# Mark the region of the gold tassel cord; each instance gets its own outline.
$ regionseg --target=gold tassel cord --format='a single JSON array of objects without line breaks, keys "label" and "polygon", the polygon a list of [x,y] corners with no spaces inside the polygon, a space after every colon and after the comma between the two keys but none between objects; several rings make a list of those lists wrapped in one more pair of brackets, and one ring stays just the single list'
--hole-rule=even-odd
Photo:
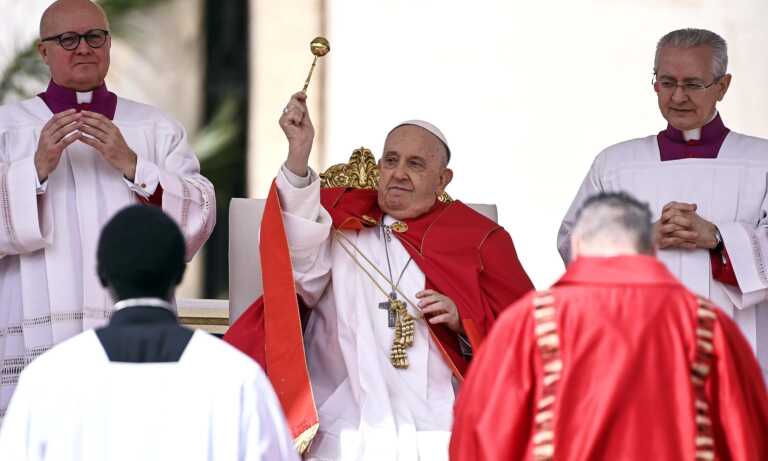
[{"label": "gold tassel cord", "polygon": [[399,300],[390,301],[397,314],[397,320],[394,340],[391,348],[390,361],[395,368],[408,368],[409,364],[406,349],[412,347],[414,340],[415,325],[414,318],[407,311],[405,303]]},{"label": "gold tassel cord", "polygon": [[[415,317],[408,312],[406,302],[398,299],[389,299],[390,308],[394,310],[396,315],[395,332],[393,341],[390,352],[390,362],[395,368],[404,369],[409,367],[409,363],[406,349],[411,347],[414,343],[415,331]],[[399,288],[392,284],[390,280],[345,236],[340,231],[336,230],[337,242],[340,246],[351,258],[355,263],[368,277],[377,288],[388,298],[390,296],[377,281],[373,275],[360,263],[352,252],[346,245],[340,241],[343,240],[354,248],[355,252],[361,256],[382,278],[389,281],[391,286],[418,312],[419,311],[415,304],[404,295]]]}]

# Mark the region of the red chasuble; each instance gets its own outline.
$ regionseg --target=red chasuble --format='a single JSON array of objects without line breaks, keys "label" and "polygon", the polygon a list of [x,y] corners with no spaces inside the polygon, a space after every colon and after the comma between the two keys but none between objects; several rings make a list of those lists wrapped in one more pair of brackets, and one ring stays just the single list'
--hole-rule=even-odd
[{"label": "red chasuble", "polygon": [[720,310],[689,292],[654,258],[646,256],[623,256],[611,258],[579,258],[571,264],[563,277],[547,292],[530,294],[505,311],[474,360],[458,398],[450,451],[452,460],[768,460],[768,398],[757,361],[737,326]]},{"label": "red chasuble", "polygon": [[[394,233],[426,276],[426,287],[444,294],[456,303],[466,333],[473,347],[477,348],[501,311],[534,287],[519,262],[510,236],[503,228],[458,201],[446,204],[438,201],[429,212],[417,218],[403,221],[407,224],[407,231]],[[264,297],[256,300],[230,328],[224,339],[255,359],[264,367],[277,393],[295,437],[305,434],[318,420],[311,401],[311,393],[300,331],[300,317],[276,189],[273,183],[265,210],[261,232],[261,249],[264,278]],[[334,188],[321,190],[321,203],[333,217],[333,228],[358,230],[377,225],[383,214],[378,207],[376,191]],[[458,337],[446,327],[430,325],[432,335],[455,375],[461,379],[468,363],[460,350]],[[283,274],[281,280],[274,280],[276,271]]]}]

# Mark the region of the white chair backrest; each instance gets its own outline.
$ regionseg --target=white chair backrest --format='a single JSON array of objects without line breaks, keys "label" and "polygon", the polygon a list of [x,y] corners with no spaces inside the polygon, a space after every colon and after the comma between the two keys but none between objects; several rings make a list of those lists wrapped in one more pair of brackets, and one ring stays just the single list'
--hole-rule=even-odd
[{"label": "white chair backrest", "polygon": [[466,204],[475,211],[494,221],[494,222],[498,222],[498,215],[497,206],[494,204]]},{"label": "white chair backrest", "polygon": [[242,313],[246,308],[262,294],[262,280],[259,249],[259,233],[261,220],[265,204],[265,199],[256,199],[234,198],[230,201],[229,218],[229,320],[230,326]]},{"label": "white chair backrest", "polygon": [[[230,203],[229,216],[229,323],[232,324],[263,292],[259,250],[259,232],[261,219],[264,209],[265,199],[233,198]],[[472,208],[490,219],[497,221],[497,207],[493,204],[467,204]]]}]

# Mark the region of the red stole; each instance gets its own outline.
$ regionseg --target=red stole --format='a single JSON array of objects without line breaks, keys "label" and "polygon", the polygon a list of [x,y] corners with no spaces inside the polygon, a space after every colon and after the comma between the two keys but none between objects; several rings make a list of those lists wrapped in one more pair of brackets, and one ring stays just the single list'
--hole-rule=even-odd
[{"label": "red stole", "polygon": [[[426,277],[426,288],[435,290],[447,296],[456,303],[466,333],[473,347],[477,348],[495,320],[497,312],[507,306],[492,306],[485,298],[480,285],[475,281],[483,266],[478,252],[485,239],[491,232],[501,229],[498,224],[482,216],[459,201],[448,203],[436,202],[430,211],[414,219],[405,220],[407,231],[393,233],[400,241]],[[373,190],[347,189],[335,188],[321,191],[321,202],[333,217],[333,227],[337,229],[353,229],[358,230],[378,224],[383,214],[377,204],[377,192]],[[433,335],[457,378],[461,379],[468,364],[459,349],[456,334],[446,327],[428,324]],[[520,295],[532,288],[528,279],[519,281],[524,288]]]},{"label": "red stole", "polygon": [[[456,303],[467,336],[475,351],[501,310],[533,287],[520,267],[521,277],[512,269],[512,276],[498,277],[504,282],[483,283],[483,261],[480,251],[493,232],[505,232],[499,225],[479,214],[460,202],[456,201],[447,204],[438,201],[430,211],[415,219],[405,220],[408,230],[395,234],[424,273],[427,287],[446,295]],[[312,398],[300,329],[300,316],[277,195],[276,187],[273,183],[267,202],[261,228],[261,249],[265,296],[255,301],[229,329],[224,339],[253,358],[263,366],[277,393],[295,437],[307,432],[317,420],[317,412],[307,404]],[[376,190],[334,188],[321,190],[321,202],[331,215],[334,229],[360,230],[377,225],[383,214],[378,206]],[[446,327],[428,324],[434,339],[457,378],[462,379],[468,364],[467,359],[461,354],[457,335]],[[509,245],[493,243],[490,251],[504,259],[510,267],[520,268],[510,239]],[[275,291],[276,306],[268,305],[271,291]],[[273,272],[282,272],[282,278],[278,287]],[[270,331],[279,332],[271,339]]]}]

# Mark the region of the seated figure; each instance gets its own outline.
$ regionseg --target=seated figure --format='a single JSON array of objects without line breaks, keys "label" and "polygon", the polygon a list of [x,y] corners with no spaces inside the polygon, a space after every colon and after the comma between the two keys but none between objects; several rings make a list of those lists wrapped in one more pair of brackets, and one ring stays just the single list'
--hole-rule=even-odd
[{"label": "seated figure", "polygon": [[[282,391],[308,370],[310,389],[293,388],[297,399],[314,396],[320,428],[304,457],[319,460],[416,459],[447,460],[454,396],[470,358],[501,311],[533,287],[519,262],[510,235],[499,225],[458,201],[438,201],[454,174],[448,167],[451,154],[445,136],[435,126],[423,121],[406,121],[388,132],[379,165],[378,189],[321,188],[321,178],[307,167],[315,130],[307,112],[306,95],[299,93],[292,97],[279,121],[289,143],[287,160],[279,171],[266,206],[260,236],[264,282],[264,303],[257,302],[231,327],[225,338],[262,362],[279,395],[295,437],[306,435],[313,415]],[[297,324],[287,329],[281,318],[296,315],[296,293],[310,312],[302,337]],[[276,296],[269,295],[275,272],[287,270],[288,279]],[[294,341],[302,354],[289,356],[288,341]],[[273,250],[285,244],[287,260]],[[277,225],[271,221],[270,209],[277,215]],[[275,237],[284,230],[285,240]]]}]

